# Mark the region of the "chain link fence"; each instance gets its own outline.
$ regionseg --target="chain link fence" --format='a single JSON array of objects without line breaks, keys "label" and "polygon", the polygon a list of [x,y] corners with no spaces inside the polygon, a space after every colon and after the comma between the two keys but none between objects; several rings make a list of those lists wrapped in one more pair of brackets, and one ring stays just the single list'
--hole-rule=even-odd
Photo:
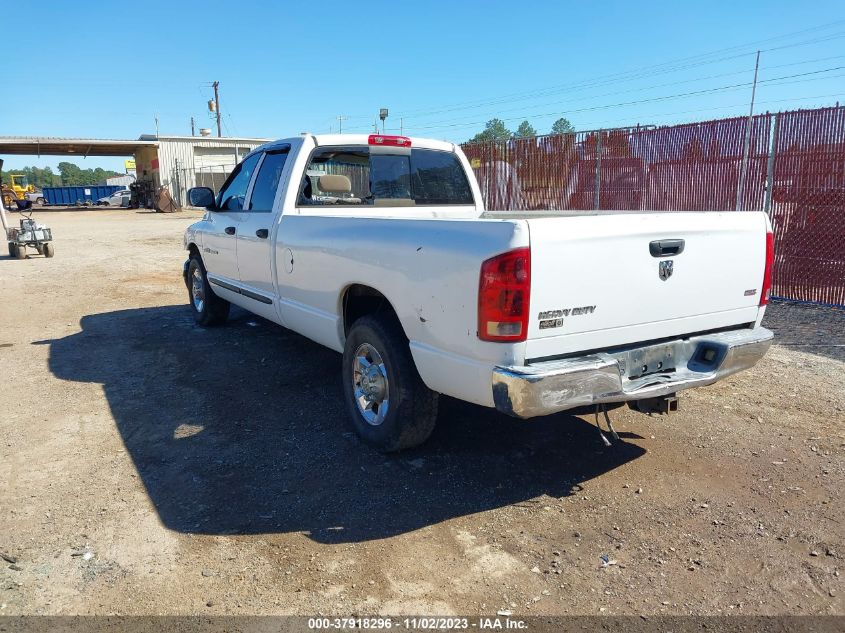
[{"label": "chain link fence", "polygon": [[463,145],[473,167],[488,210],[552,210],[768,211],[774,227],[776,243],[773,295],[796,300],[845,305],[845,106],[734,118],[658,128],[624,128]]}]

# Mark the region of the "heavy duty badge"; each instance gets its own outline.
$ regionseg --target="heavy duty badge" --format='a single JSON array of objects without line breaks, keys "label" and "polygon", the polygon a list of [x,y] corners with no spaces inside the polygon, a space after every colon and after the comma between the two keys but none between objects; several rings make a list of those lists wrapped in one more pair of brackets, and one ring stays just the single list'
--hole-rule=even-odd
[{"label": "heavy duty badge", "polygon": [[572,308],[542,311],[538,314],[539,324],[539,329],[547,329],[561,327],[564,325],[564,317],[592,314],[596,310],[596,305],[590,306],[583,306]]},{"label": "heavy duty badge", "polygon": [[673,260],[664,260],[659,262],[659,276],[661,280],[665,281],[672,276],[673,272]]}]

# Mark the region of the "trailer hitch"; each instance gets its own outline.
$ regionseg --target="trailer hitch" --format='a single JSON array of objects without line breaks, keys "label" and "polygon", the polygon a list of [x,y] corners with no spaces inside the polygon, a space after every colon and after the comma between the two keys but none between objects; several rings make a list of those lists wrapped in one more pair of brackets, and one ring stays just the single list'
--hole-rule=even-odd
[{"label": "trailer hitch", "polygon": [[678,411],[679,401],[678,396],[674,393],[664,396],[639,400],[634,401],[630,403],[631,408],[646,414],[655,414],[666,415]]}]

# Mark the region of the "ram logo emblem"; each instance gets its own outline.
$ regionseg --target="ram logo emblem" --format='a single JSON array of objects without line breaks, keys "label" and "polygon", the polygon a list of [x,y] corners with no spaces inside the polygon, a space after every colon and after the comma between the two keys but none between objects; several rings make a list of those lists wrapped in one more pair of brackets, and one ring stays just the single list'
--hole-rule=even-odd
[{"label": "ram logo emblem", "polygon": [[661,280],[665,281],[672,276],[673,272],[673,260],[664,260],[659,262],[659,276]]}]

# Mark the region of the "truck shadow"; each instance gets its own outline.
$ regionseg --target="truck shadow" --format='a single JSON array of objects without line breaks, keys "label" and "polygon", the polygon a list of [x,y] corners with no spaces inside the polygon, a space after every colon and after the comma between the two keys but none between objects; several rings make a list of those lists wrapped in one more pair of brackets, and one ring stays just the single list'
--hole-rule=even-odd
[{"label": "truck shadow", "polygon": [[235,311],[228,327],[207,330],[196,327],[187,306],[166,306],[101,313],[82,318],[82,331],[50,342],[49,369],[63,380],[101,383],[125,446],[164,525],[179,532],[210,534],[249,534],[303,531],[317,542],[338,543],[383,538],[422,528],[452,518],[513,504],[548,503],[538,496],[564,497],[578,490],[581,484],[644,454],[646,450],[624,441],[607,450],[601,446],[595,428],[575,416],[559,415],[524,423],[489,410],[444,397],[437,430],[427,445],[395,456],[384,456],[362,445],[347,428],[339,381],[339,355],[248,313]]}]

